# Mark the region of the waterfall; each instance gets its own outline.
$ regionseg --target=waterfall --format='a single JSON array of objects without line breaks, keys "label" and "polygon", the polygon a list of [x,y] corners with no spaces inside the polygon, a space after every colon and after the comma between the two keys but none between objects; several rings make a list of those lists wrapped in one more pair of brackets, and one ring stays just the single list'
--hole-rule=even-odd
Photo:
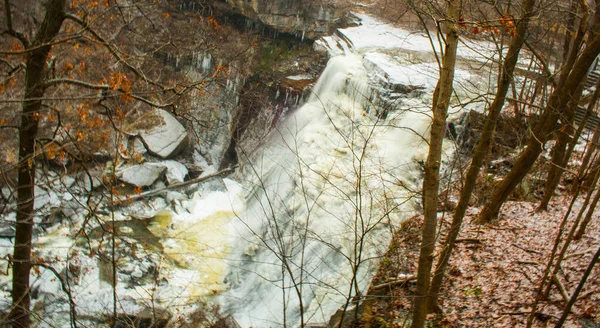
[{"label": "waterfall", "polygon": [[245,207],[231,221],[232,244],[227,259],[228,273],[224,281],[230,288],[218,297],[223,313],[230,314],[243,327],[298,326],[302,321],[306,324],[326,323],[337,309],[353,307],[352,297],[366,293],[370,281],[377,268],[378,260],[386,251],[393,232],[401,222],[414,213],[420,174],[416,160],[425,158],[427,146],[421,136],[426,135],[430,120],[425,113],[429,107],[418,98],[407,99],[384,120],[368,110],[372,107],[371,96],[376,86],[371,86],[361,55],[351,54],[331,58],[307,103],[286,118],[265,142],[261,150],[249,156],[238,174],[244,187]]}]

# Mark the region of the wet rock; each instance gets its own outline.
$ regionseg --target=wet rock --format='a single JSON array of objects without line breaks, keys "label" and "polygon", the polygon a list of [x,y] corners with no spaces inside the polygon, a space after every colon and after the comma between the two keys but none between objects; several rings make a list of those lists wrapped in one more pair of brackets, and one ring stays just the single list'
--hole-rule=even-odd
[{"label": "wet rock", "polygon": [[166,111],[158,109],[156,112],[162,119],[162,124],[157,125],[147,130],[140,132],[140,137],[141,137],[146,149],[151,153],[162,158],[172,157],[182,150],[187,146],[187,132],[184,126],[174,117]]},{"label": "wet rock", "polygon": [[161,163],[142,163],[144,164],[134,165],[128,166],[117,171],[116,175],[118,179],[131,185],[143,187],[152,185],[163,173],[166,169],[165,165]]}]

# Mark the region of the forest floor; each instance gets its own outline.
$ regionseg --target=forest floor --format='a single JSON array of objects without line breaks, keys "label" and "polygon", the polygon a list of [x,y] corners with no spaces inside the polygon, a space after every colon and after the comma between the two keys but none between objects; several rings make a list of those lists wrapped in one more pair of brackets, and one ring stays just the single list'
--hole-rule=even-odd
[{"label": "forest floor", "polygon": [[[554,199],[547,212],[536,212],[537,203],[517,201],[508,202],[504,205],[499,219],[487,225],[479,225],[472,223],[480,208],[469,208],[456,247],[449,264],[440,298],[443,313],[429,316],[430,327],[525,327],[539,284],[557,235],[558,228],[566,213],[572,196],[565,194]],[[416,273],[422,216],[416,216],[406,222],[396,235],[373,282],[362,318],[361,326],[380,327],[401,327],[409,325],[411,303],[415,288],[414,279],[405,284],[403,277]],[[600,219],[596,213],[583,238],[572,243],[567,252],[558,276],[568,294],[574,290],[600,243]],[[565,327],[600,327],[600,268],[596,265],[566,322]],[[566,302],[555,285],[548,299],[540,303],[534,315],[534,327],[553,327],[559,318]],[[441,213],[442,231],[438,240],[444,240],[453,212]],[[569,223],[576,217],[584,199],[579,197],[572,210]]]}]

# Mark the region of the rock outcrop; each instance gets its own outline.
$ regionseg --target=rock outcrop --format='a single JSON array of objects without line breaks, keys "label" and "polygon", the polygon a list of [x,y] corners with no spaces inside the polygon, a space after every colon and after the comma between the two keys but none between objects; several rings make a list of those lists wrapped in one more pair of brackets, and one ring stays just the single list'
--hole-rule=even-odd
[{"label": "rock outcrop", "polygon": [[279,0],[275,1],[267,0],[229,0],[227,2],[235,12],[245,16],[253,21],[261,23],[277,31],[296,35],[303,38],[315,39],[322,36],[331,34],[336,28],[345,25],[347,18],[346,13],[349,12],[339,5],[335,5],[334,1],[330,2],[325,2],[310,0]]}]

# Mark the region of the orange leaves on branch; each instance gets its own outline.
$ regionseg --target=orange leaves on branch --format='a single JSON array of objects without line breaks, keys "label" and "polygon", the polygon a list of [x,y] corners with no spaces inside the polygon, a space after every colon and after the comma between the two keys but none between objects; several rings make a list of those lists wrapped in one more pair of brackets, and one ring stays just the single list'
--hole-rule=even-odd
[{"label": "orange leaves on branch", "polygon": [[225,76],[229,74],[229,72],[228,68],[222,65],[218,65],[214,74],[213,73],[213,77]]},{"label": "orange leaves on branch", "polygon": [[49,160],[53,160],[57,158],[62,160],[66,158],[66,153],[65,151],[60,149],[54,142],[47,144],[44,149],[46,155]]},{"label": "orange leaves on branch", "polygon": [[130,80],[126,77],[124,73],[120,72],[116,72],[109,75],[108,80],[109,88],[112,90],[119,90],[123,92],[122,99],[125,100],[131,100],[133,99],[132,95],[131,84]]},{"label": "orange leaves on branch", "polygon": [[208,18],[208,22],[213,30],[218,31],[220,31],[222,28],[218,23],[214,17],[215,16],[209,16]]},{"label": "orange leaves on branch", "polygon": [[97,115],[90,116],[91,108],[92,107],[88,104],[80,104],[77,109],[77,113],[79,114],[80,118],[88,128],[95,128],[103,126],[106,122],[103,120]]},{"label": "orange leaves on branch", "polygon": [[73,70],[74,66],[71,62],[66,62],[63,66],[62,72],[63,74],[69,72]]},{"label": "orange leaves on branch", "polygon": [[14,52],[23,51],[24,49],[24,48],[20,43],[16,42],[14,42],[11,46],[11,51],[16,51]]},{"label": "orange leaves on branch", "polygon": [[508,14],[505,14],[500,17],[499,21],[501,25],[508,34],[514,37],[516,36],[516,29],[514,21]]},{"label": "orange leaves on branch", "polygon": [[514,20],[507,14],[501,16],[498,20],[498,24],[491,24],[488,22],[483,22],[479,21],[475,22],[467,22],[464,18],[460,18],[458,23],[461,29],[468,30],[471,34],[475,35],[479,35],[481,33],[491,33],[495,35],[499,35],[500,31],[499,27],[502,27],[503,32],[513,37],[517,36],[516,35],[516,28]]}]

